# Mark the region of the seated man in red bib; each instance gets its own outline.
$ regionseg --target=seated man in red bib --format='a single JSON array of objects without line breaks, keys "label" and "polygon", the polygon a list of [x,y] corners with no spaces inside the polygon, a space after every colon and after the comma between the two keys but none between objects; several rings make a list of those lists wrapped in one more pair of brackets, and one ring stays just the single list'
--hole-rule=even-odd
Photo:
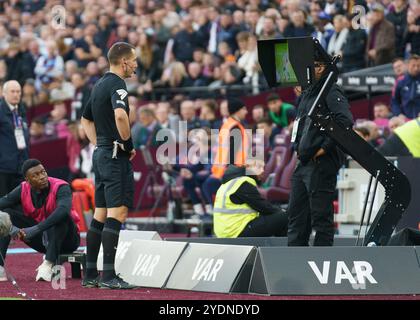
[{"label": "seated man in red bib", "polygon": [[8,194],[0,199],[0,210],[7,212],[13,225],[7,237],[0,238],[0,271],[4,271],[4,261],[1,257],[5,257],[11,238],[23,240],[29,246],[35,250],[45,254],[44,260],[37,270],[36,280],[51,281],[54,265],[59,255],[65,253],[70,253],[77,249],[80,243],[80,237],[78,227],[79,217],[76,211],[72,209],[72,192],[68,183],[59,179],[48,177],[47,173],[40,161],[35,159],[30,159],[23,162],[22,173],[26,180]]}]

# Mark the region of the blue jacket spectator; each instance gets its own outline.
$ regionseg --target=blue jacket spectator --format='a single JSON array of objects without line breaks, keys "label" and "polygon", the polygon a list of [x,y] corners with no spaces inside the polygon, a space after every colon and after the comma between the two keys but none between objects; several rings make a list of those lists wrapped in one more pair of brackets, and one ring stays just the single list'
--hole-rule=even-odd
[{"label": "blue jacket spectator", "polygon": [[392,111],[395,116],[402,114],[408,118],[413,119],[419,116],[420,110],[420,56],[414,55],[410,57],[408,64],[408,73],[399,81],[397,83],[394,93],[392,97]]}]

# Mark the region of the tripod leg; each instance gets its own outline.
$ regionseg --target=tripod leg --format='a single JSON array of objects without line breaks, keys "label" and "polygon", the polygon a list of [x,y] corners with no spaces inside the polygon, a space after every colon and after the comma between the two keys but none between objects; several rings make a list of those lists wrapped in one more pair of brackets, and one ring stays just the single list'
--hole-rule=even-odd
[{"label": "tripod leg", "polygon": [[361,232],[361,229],[364,221],[367,205],[369,197],[373,177],[374,176],[370,175],[368,186],[366,193],[362,215],[359,228],[358,235],[356,242],[356,246],[358,246],[359,241]]},{"label": "tripod leg", "polygon": [[[165,185],[165,186],[161,191],[156,200],[148,216],[150,220],[154,218],[154,214],[158,207],[163,197],[163,196],[167,190],[168,186],[169,185]],[[143,228],[144,231],[146,227],[146,224]],[[153,222],[156,220],[152,220]],[[153,226],[156,227],[156,225]]]},{"label": "tripod leg", "polygon": [[369,226],[370,222],[373,206],[376,194],[378,184],[378,180],[377,178],[379,175],[379,170],[376,176],[373,193],[369,209],[368,215],[365,232],[364,238],[366,239],[368,224]]},{"label": "tripod leg", "polygon": [[148,187],[150,182],[148,181],[151,179],[151,175],[150,172],[149,172],[146,177],[145,182],[140,193],[140,195],[135,208],[136,212],[138,210],[144,197],[146,191]]}]

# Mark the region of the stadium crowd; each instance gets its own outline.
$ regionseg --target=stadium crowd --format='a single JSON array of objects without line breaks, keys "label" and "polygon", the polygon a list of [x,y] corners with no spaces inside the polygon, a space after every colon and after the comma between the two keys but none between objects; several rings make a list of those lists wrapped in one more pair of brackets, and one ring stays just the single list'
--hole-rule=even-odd
[{"label": "stadium crowd", "polygon": [[[268,88],[258,64],[257,40],[284,37],[315,36],[330,54],[340,54],[343,58],[339,67],[343,73],[392,62],[397,79],[392,95],[392,105],[380,104],[374,105],[374,119],[358,121],[355,128],[363,137],[375,146],[379,146],[395,129],[420,114],[420,58],[420,5],[418,1],[396,0],[339,1],[280,0],[276,1],[258,0],[245,1],[205,0],[70,0],[60,1],[38,0],[11,0],[0,2],[0,87],[8,80],[17,80],[22,88],[22,102],[27,110],[43,104],[53,104],[53,109],[49,113],[32,119],[30,126],[31,145],[59,137],[67,137],[71,179],[90,175],[90,161],[93,148],[88,142],[79,122],[93,85],[108,69],[106,54],[111,45],[119,40],[135,45],[139,58],[136,76],[128,81],[130,107],[136,109],[136,118],[131,119],[134,146],[158,147],[156,135],[160,128],[168,128],[177,133],[180,120],[187,121],[187,129],[203,128],[216,129],[230,116],[226,99],[259,93]],[[248,128],[264,129],[267,160],[276,143],[276,136],[287,133],[292,125],[300,91],[296,89],[296,101],[285,101],[277,94],[269,94],[265,105],[252,106]],[[179,169],[186,188],[191,188],[191,178],[200,172],[197,183],[202,183],[210,173],[209,168],[187,166]],[[363,7],[367,15],[359,17],[351,11],[356,4]],[[66,13],[61,16],[53,10],[55,5],[63,5]]]}]

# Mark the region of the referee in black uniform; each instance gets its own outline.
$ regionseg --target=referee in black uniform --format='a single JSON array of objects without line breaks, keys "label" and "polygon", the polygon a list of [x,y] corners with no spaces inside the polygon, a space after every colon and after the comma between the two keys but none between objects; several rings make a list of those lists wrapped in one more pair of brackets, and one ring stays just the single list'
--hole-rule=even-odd
[{"label": "referee in black uniform", "polygon": [[[133,171],[131,161],[135,155],[130,132],[128,94],[124,79],[132,76],[137,67],[137,59],[134,47],[128,43],[118,42],[111,47],[108,53],[110,69],[93,87],[90,99],[85,108],[82,119],[82,124],[90,141],[96,146],[93,156],[93,167],[95,175],[95,213],[87,235],[87,260],[85,277],[82,282],[83,287],[96,287],[112,289],[130,289],[135,288],[116,275],[114,265],[116,250],[118,243],[121,224],[125,222],[128,212],[128,208],[132,207],[134,187]],[[97,258],[101,243],[103,247],[103,274],[100,278],[97,269]]]}]

